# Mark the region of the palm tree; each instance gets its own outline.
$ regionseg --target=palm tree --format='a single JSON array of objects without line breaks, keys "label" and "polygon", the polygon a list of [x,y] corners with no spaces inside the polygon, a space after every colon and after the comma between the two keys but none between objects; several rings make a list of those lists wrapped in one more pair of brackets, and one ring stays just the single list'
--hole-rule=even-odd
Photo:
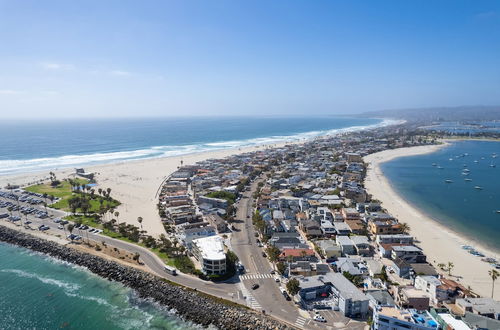
[{"label": "palm tree", "polygon": [[143,227],[142,226],[143,218],[142,217],[138,217],[137,220],[139,223],[141,227],[142,230]]},{"label": "palm tree", "polygon": [[491,298],[495,297],[494,296],[494,284],[496,280],[500,274],[497,270],[493,269],[491,270],[489,270],[488,274],[489,274],[492,280],[492,291]]},{"label": "palm tree", "polygon": [[448,265],[447,269],[449,277],[450,275],[451,277],[451,271],[454,267],[454,266],[453,262],[448,262],[447,265]]},{"label": "palm tree", "polygon": [[[70,233],[71,235],[72,233],[74,229],[75,225],[70,223],[69,225],[68,223],[68,230]],[[71,236],[71,241],[73,241],[73,237]]]},{"label": "palm tree", "polygon": [[400,223],[400,228],[403,233],[408,233],[410,230],[410,226],[406,223]]},{"label": "palm tree", "polygon": [[114,211],[114,215],[117,219],[118,221],[119,215],[120,214],[117,210],[115,213]]},{"label": "palm tree", "polygon": [[443,263],[439,263],[438,265],[437,263],[437,267],[441,269],[441,270],[445,270],[443,269],[447,266]]}]

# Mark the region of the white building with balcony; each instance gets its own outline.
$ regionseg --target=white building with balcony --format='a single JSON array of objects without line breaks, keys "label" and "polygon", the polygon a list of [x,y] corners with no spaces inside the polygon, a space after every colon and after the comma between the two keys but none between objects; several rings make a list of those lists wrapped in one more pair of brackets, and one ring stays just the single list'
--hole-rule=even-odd
[{"label": "white building with balcony", "polygon": [[218,275],[226,273],[226,255],[224,251],[224,246],[222,237],[216,236],[211,236],[209,237],[196,239],[192,241],[192,252],[196,258],[200,263],[202,267],[202,272],[207,275]]}]

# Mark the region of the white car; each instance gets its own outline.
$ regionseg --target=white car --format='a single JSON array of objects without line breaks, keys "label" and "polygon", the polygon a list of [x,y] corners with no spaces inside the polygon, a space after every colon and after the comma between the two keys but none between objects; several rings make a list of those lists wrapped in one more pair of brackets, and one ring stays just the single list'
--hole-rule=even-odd
[{"label": "white car", "polygon": [[280,283],[280,279],[279,276],[276,276],[275,278],[275,282],[278,283]]},{"label": "white car", "polygon": [[318,314],[316,314],[313,319],[318,322],[322,322],[322,323],[326,322],[326,319],[322,316]]}]

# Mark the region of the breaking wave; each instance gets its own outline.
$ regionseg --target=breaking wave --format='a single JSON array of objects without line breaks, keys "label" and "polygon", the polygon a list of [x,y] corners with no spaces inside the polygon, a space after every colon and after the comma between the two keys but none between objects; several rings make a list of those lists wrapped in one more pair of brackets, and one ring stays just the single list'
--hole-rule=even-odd
[{"label": "breaking wave", "polygon": [[334,135],[377,128],[397,124],[401,122],[396,120],[386,119],[376,124],[363,126],[353,126],[344,128],[328,130],[322,130],[306,132],[293,135],[281,135],[240,140],[224,141],[185,145],[173,145],[155,146],[148,148],[136,150],[98,153],[78,155],[79,154],[55,157],[39,158],[20,160],[0,160],[0,175],[4,175],[47,170],[52,170],[77,166],[101,164],[122,161],[176,156],[227,149],[233,149],[264,145],[270,145],[282,142],[293,142],[307,140],[330,135]]}]

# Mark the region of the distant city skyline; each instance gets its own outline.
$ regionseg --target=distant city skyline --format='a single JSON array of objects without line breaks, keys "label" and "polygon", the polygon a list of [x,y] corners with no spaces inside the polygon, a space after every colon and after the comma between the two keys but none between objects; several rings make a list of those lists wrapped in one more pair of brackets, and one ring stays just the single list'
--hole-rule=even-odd
[{"label": "distant city skyline", "polygon": [[0,100],[1,118],[138,117],[230,115],[324,115],[358,113],[372,110],[470,105],[500,105],[500,2],[496,1],[358,1],[250,1],[104,1],[71,2],[67,1],[0,1]]}]

